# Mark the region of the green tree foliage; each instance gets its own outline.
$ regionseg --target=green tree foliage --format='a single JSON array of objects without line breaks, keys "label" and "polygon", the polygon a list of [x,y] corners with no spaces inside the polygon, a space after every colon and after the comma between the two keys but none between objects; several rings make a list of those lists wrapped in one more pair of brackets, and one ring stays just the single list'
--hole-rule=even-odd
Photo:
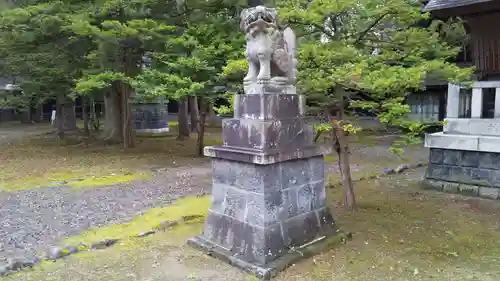
[{"label": "green tree foliage", "polygon": [[[397,0],[376,1],[372,0],[344,0],[340,1],[302,1],[281,1],[281,17],[297,29],[309,31],[309,37],[301,41],[299,59],[300,64],[299,85],[301,92],[308,93],[320,110],[338,107],[342,98],[352,106],[374,112],[382,123],[408,127],[415,133],[424,125],[406,121],[405,116],[409,109],[403,102],[408,93],[425,88],[425,79],[429,77],[456,82],[466,81],[471,73],[471,69],[460,69],[452,61],[465,41],[463,29],[460,22],[443,22],[430,19],[429,14],[421,13],[422,7],[419,1]],[[351,97],[360,93],[364,94],[365,99],[356,101]]]},{"label": "green tree foliage", "polygon": [[237,30],[239,19],[240,4],[235,1],[207,1],[197,2],[193,1],[186,4],[184,8],[191,12],[185,17],[185,24],[177,29],[182,32],[179,36],[171,37],[166,40],[166,49],[160,52],[154,52],[150,54],[152,61],[151,67],[146,69],[131,82],[138,95],[150,99],[154,99],[158,97],[164,97],[178,100],[190,96],[197,99],[201,110],[200,118],[196,121],[201,128],[198,137],[198,145],[197,150],[198,154],[202,154],[203,137],[205,118],[209,108],[220,93],[214,89],[228,83],[221,74],[229,59],[236,59],[244,49],[243,36]]},{"label": "green tree foliage", "polygon": [[4,9],[0,14],[0,55],[2,62],[0,70],[3,76],[16,76],[16,84],[20,86],[23,91],[8,95],[3,100],[5,105],[23,108],[52,99],[66,99],[70,97],[75,86],[75,80],[81,77],[83,70],[87,68],[85,57],[92,43],[84,38],[77,37],[68,27],[71,23],[72,7],[64,2],[54,1],[49,3],[24,6],[20,8]]},{"label": "green tree foliage", "polygon": [[142,95],[154,97],[159,96],[178,99],[188,95],[202,96],[206,98],[215,97],[213,88],[227,83],[220,75],[228,60],[237,58],[243,49],[243,38],[236,29],[239,19],[239,11],[237,2],[230,3],[205,1],[197,6],[195,2],[190,8],[191,14],[187,17],[180,36],[172,37],[166,41],[166,49],[161,52],[155,52],[151,54],[153,61],[151,68],[145,69],[134,81],[134,88]]}]

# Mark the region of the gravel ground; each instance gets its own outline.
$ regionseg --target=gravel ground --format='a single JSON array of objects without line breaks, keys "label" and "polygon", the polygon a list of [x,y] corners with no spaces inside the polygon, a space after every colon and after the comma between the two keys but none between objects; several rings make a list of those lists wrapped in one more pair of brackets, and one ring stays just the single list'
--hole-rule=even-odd
[{"label": "gravel ground", "polygon": [[[150,208],[163,206],[182,196],[197,194],[210,191],[211,187],[209,183],[211,172],[210,162],[199,166],[166,169],[157,171],[153,179],[116,185],[109,187],[75,190],[68,187],[52,187],[21,191],[0,193],[0,265],[9,259],[30,259],[40,251],[52,246],[65,237],[76,234],[89,228],[102,226],[108,224],[124,222],[141,212]],[[353,154],[373,159],[379,155],[386,154],[390,142],[385,138],[375,147],[353,147]],[[415,162],[424,160],[428,155],[420,151],[415,156]],[[337,171],[336,164],[332,163],[327,169],[330,173]],[[353,170],[360,170],[359,166],[354,165]]]},{"label": "gravel ground", "polygon": [[178,168],[162,171],[151,180],[145,181],[139,181],[107,187],[79,190],[73,190],[67,187],[47,188],[16,192],[0,193],[0,215],[1,219],[0,230],[0,263],[11,258],[33,258],[37,251],[53,245],[66,236],[78,233],[89,228],[102,226],[108,224],[124,222],[144,210],[154,207],[162,206],[181,196],[203,192],[206,182],[212,168],[208,164],[203,166]]}]

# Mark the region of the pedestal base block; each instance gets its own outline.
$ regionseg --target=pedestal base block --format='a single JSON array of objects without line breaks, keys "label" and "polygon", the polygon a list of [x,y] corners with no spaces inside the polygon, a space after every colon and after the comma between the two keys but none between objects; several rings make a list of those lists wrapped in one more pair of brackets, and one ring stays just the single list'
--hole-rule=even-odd
[{"label": "pedestal base block", "polygon": [[324,162],[321,154],[310,157],[297,159],[264,165],[220,158],[213,158],[213,184],[211,204],[202,235],[192,239],[190,243],[208,251],[216,252],[219,257],[241,268],[253,273],[260,278],[267,278],[274,271],[284,268],[290,262],[290,258],[281,259],[302,246],[311,244],[318,239],[328,237],[335,233],[335,223],[326,205],[326,197],[324,171]]},{"label": "pedestal base block", "polygon": [[223,261],[239,269],[249,273],[261,279],[268,280],[275,276],[281,271],[301,260],[313,256],[322,252],[326,249],[334,244],[341,242],[343,237],[332,231],[306,244],[302,247],[289,249],[276,259],[264,265],[262,265],[248,261],[239,255],[235,255],[232,251],[217,244],[205,239],[202,235],[189,239],[187,243],[191,246],[200,250],[213,257]]}]

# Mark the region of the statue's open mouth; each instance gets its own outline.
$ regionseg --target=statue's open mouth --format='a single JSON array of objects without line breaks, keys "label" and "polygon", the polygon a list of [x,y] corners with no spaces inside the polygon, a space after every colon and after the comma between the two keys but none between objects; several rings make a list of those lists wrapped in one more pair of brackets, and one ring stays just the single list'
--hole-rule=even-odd
[{"label": "statue's open mouth", "polygon": [[248,27],[260,21],[263,21],[269,24],[274,24],[274,18],[270,14],[263,12],[256,12],[258,13],[254,13],[246,17],[245,21],[245,25]]}]

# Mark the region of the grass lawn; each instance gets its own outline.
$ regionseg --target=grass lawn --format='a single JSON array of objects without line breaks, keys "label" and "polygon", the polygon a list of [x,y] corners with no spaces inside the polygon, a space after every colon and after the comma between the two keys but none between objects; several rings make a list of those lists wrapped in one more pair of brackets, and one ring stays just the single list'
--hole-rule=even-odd
[{"label": "grass lawn", "polygon": [[[49,134],[19,138],[10,144],[3,144],[0,153],[0,191],[8,191],[66,184],[76,188],[108,185],[151,177],[151,170],[157,168],[165,168],[204,163],[209,159],[195,157],[196,134],[192,134],[190,139],[182,141],[176,140],[177,132],[177,122],[169,122],[170,132],[154,136],[141,134],[137,136],[137,144],[135,148],[125,151],[120,144],[107,143],[102,141],[69,136],[65,141],[56,141],[53,134]],[[353,172],[355,179],[367,177],[388,167],[393,168],[402,163],[407,163],[412,156],[408,155],[396,156],[387,153],[378,157],[378,161],[367,162],[365,158],[358,155],[352,155],[351,163],[370,166],[371,168]],[[28,129],[33,131],[52,128],[48,124],[36,125],[22,125],[18,123],[0,124],[0,129],[11,134],[21,134]],[[361,133],[349,136],[350,142],[353,146],[371,147],[377,145],[379,141],[376,136]],[[205,146],[221,144],[221,128],[210,128],[206,129]],[[336,154],[325,156],[325,162],[330,163],[337,161]],[[337,181],[338,175],[331,175],[331,182]],[[83,126],[80,121],[77,126]]]},{"label": "grass lawn", "polygon": [[[4,191],[35,188],[62,182],[69,182],[75,188],[80,187],[112,184],[149,177],[152,168],[174,167],[191,164],[199,164],[209,159],[195,157],[196,133],[190,139],[183,141],[176,140],[177,130],[176,124],[172,124],[170,132],[159,137],[137,136],[137,147],[126,151],[118,144],[107,143],[98,140],[69,137],[63,141],[56,141],[53,134],[49,134],[19,138],[9,144],[3,143],[0,152],[0,191]],[[220,144],[220,128],[208,128],[205,138],[205,145]],[[21,134],[25,127],[13,124],[0,126],[5,132]]]},{"label": "grass lawn", "polygon": [[[339,228],[353,233],[353,239],[345,244],[340,244],[315,257],[298,263],[277,276],[276,281],[292,281],[313,280],[317,281],[398,280],[500,280],[500,270],[498,266],[500,255],[500,204],[494,201],[422,190],[418,181],[423,172],[422,168],[405,174],[380,179],[360,181],[355,186],[359,210],[352,213],[345,211],[340,204],[343,192],[338,188],[328,189],[328,199]],[[202,229],[202,223],[188,224],[180,224],[166,231],[144,238],[123,240],[121,244],[104,250],[82,253],[54,263],[44,263],[34,269],[5,278],[10,281],[103,280],[111,281],[140,280],[167,280],[171,281],[190,280],[224,280],[247,281],[256,279],[186,246],[185,241],[188,237],[198,234]],[[158,217],[198,214],[204,214],[208,203],[206,198],[185,199],[165,209],[155,209],[125,225],[117,225],[95,230],[72,238],[64,243],[84,241],[89,237],[117,237],[127,232],[134,233],[140,230],[144,231],[158,223]]]}]

